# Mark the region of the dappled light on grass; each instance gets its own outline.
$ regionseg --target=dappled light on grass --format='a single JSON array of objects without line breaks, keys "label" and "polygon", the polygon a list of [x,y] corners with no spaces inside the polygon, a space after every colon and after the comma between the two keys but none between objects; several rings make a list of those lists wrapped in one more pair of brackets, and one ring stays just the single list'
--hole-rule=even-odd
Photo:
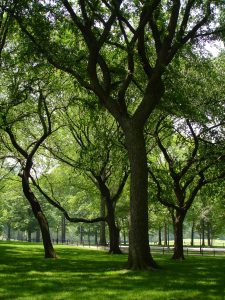
[{"label": "dappled light on grass", "polygon": [[56,248],[59,259],[52,260],[44,259],[42,247],[28,244],[0,244],[0,276],[1,284],[0,291],[1,299],[19,299],[23,300],[38,299],[55,299],[98,299],[102,300],[107,299],[123,300],[132,299],[138,300],[147,299],[207,299],[223,299],[224,293],[225,271],[224,273],[225,257],[188,257],[184,262],[175,262],[166,256],[157,256],[156,260],[163,268],[155,272],[151,271],[131,271],[123,268],[127,259],[127,255],[109,255],[103,251],[88,250],[65,246],[57,246]]}]

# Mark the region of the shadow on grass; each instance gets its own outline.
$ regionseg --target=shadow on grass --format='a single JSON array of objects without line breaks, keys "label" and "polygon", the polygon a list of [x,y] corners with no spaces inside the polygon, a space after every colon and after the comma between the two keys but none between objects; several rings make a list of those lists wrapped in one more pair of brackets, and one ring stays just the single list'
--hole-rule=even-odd
[{"label": "shadow on grass", "polygon": [[123,269],[127,256],[125,255],[110,255],[105,252],[92,250],[80,249],[73,247],[62,246],[56,247],[59,259],[53,260],[43,258],[43,250],[41,245],[24,244],[14,243],[10,244],[4,243],[0,243],[0,278],[1,282],[0,291],[0,299],[51,299],[55,300],[60,299],[90,299],[92,298],[102,300],[112,298],[116,300],[125,299],[177,299],[224,299],[225,270],[224,265],[225,259],[222,257],[190,257],[186,260],[182,262],[174,262],[167,257],[157,256],[158,263],[163,267],[161,271],[147,272],[134,272]]}]

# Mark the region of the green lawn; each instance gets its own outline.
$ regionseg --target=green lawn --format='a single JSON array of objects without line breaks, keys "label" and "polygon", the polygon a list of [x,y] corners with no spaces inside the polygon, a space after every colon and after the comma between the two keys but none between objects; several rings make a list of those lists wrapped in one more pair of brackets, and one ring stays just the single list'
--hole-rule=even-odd
[{"label": "green lawn", "polygon": [[106,299],[117,300],[137,300],[172,299],[176,300],[193,299],[199,300],[200,299],[225,299],[225,257],[188,257],[184,262],[174,262],[167,256],[155,256],[162,269],[158,271],[148,271],[136,272],[125,270],[123,267],[127,257],[126,255],[109,255],[105,252],[96,250],[79,249],[74,247],[61,246],[56,247],[59,258],[55,260],[47,260],[43,258],[43,252],[42,245],[36,245],[25,243],[6,243],[2,242],[0,245],[0,299],[19,299],[24,300],[41,299],[46,300],[71,299],[75,300],[84,299],[86,300],[91,299],[102,300]]}]

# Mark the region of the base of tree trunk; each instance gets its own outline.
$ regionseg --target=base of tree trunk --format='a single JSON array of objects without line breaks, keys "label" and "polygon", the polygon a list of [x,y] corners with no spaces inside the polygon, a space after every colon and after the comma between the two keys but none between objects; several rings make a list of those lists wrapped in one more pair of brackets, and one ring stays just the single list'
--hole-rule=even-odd
[{"label": "base of tree trunk", "polygon": [[46,254],[45,252],[45,258],[48,259],[56,259],[57,257],[56,253],[54,252],[50,253]]},{"label": "base of tree trunk", "polygon": [[154,260],[151,256],[147,258],[146,258],[142,256],[133,258],[132,259],[129,255],[128,260],[126,267],[126,268],[132,270],[156,270],[160,269],[160,267]]},{"label": "base of tree trunk", "polygon": [[180,260],[181,261],[185,260],[185,259],[184,255],[178,255],[174,254],[171,259],[176,260]]},{"label": "base of tree trunk", "polygon": [[107,253],[112,254],[123,254],[123,253],[120,248],[116,249],[109,249],[109,252]]}]

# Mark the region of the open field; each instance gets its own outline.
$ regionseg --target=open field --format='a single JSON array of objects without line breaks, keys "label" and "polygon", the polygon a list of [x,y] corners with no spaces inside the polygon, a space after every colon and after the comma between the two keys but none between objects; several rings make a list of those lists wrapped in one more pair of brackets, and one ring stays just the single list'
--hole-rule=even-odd
[{"label": "open field", "polygon": [[46,300],[73,299],[77,300],[84,299],[94,299],[103,300],[107,299],[124,300],[160,299],[164,300],[168,299],[172,300],[187,299],[216,299],[225,300],[225,256],[207,257],[189,257],[183,262],[174,262],[168,256],[156,255],[155,258],[162,268],[158,271],[149,271],[135,272],[124,269],[124,265],[127,258],[126,254],[122,255],[108,255],[106,252],[86,249],[81,249],[70,246],[55,246],[60,259],[52,260],[47,260],[43,258],[43,252],[42,245],[38,245],[26,243],[12,243],[0,242],[0,299],[17,299],[24,300],[41,299]]}]

